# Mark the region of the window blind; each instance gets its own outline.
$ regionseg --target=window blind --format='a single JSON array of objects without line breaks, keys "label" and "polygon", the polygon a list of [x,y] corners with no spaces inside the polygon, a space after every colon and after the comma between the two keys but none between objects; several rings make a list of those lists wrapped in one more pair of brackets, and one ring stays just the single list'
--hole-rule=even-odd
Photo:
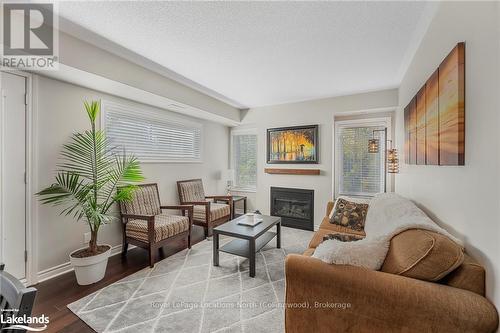
[{"label": "window blind", "polygon": [[121,104],[105,102],[102,105],[104,129],[108,138],[113,146],[124,147],[128,153],[134,154],[142,162],[202,162],[202,128],[201,124],[192,123],[166,115],[158,114]]},{"label": "window blind", "polygon": [[368,153],[368,140],[372,138],[373,130],[379,129],[383,129],[384,127],[369,126],[371,127],[340,127],[337,135],[338,168],[339,194],[344,195],[367,196],[372,196],[377,193],[384,191],[385,184],[384,175],[384,144],[385,140],[383,132],[376,132],[374,137],[379,139],[379,153]]},{"label": "window blind", "polygon": [[257,168],[257,135],[253,134],[232,134],[232,139],[233,167],[235,171],[235,176],[234,187],[241,189],[256,190]]}]

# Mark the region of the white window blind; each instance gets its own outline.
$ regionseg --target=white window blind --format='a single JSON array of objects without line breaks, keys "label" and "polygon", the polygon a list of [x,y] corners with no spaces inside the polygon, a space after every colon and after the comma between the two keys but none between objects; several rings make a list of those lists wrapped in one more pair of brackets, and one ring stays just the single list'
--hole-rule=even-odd
[{"label": "white window blind", "polygon": [[375,132],[375,138],[379,138],[379,153],[368,153],[368,140],[372,138],[373,130],[385,129],[381,126],[352,127],[346,126],[337,127],[336,143],[337,141],[337,150],[336,155],[338,159],[337,164],[337,171],[338,191],[340,195],[364,196],[372,196],[377,193],[383,192],[385,187],[384,168],[384,144],[385,140],[383,132]]},{"label": "white window blind", "polygon": [[235,172],[234,188],[242,190],[256,190],[257,174],[257,135],[253,133],[243,132],[241,133],[232,133],[232,166]]},{"label": "white window blind", "polygon": [[103,127],[109,140],[112,145],[125,148],[127,152],[133,154],[142,162],[202,162],[202,124],[191,122],[168,115],[117,103],[105,102],[101,103]]}]

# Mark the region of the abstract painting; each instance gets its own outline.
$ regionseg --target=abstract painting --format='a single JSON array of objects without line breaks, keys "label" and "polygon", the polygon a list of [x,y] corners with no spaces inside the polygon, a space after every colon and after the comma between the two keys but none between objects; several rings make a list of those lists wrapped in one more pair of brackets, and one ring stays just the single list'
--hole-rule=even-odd
[{"label": "abstract painting", "polygon": [[421,165],[426,165],[426,95],[425,86],[417,93],[416,102],[416,154],[416,164]]},{"label": "abstract painting", "polygon": [[404,124],[405,132],[404,153],[404,159],[406,164],[410,164],[410,129],[409,131],[410,125],[410,107],[408,104],[404,109]]},{"label": "abstract painting", "polygon": [[439,108],[438,99],[439,95],[438,84],[438,70],[436,70],[428,80],[425,86],[426,90],[426,165],[439,165]]},{"label": "abstract painting", "polygon": [[430,77],[423,86],[404,109],[405,137],[405,162],[409,164],[442,165],[464,165],[465,161],[464,155],[465,145],[465,43],[458,43],[443,61],[438,68]]},{"label": "abstract painting", "polygon": [[318,125],[312,125],[308,126],[301,126],[267,129],[267,163],[318,163]]},{"label": "abstract painting", "polygon": [[416,164],[417,151],[416,128],[416,118],[417,120],[416,111],[416,98],[414,97],[410,103],[409,106],[409,163],[412,164]]},{"label": "abstract painting", "polygon": [[439,154],[440,165],[464,165],[464,143],[465,125],[464,72],[464,67],[465,59],[464,44],[460,42],[452,51],[441,64],[439,67]]}]

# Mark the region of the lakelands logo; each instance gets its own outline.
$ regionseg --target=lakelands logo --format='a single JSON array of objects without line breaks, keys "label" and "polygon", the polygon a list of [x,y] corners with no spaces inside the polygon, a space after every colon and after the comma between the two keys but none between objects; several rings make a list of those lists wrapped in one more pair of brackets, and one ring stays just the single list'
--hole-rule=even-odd
[{"label": "lakelands logo", "polygon": [[57,69],[58,49],[58,41],[57,16],[55,12],[56,7],[54,3],[17,3],[2,3],[2,44],[1,63],[2,69],[41,70],[50,70]]},{"label": "lakelands logo", "polygon": [[34,332],[40,332],[46,329],[49,322],[49,318],[43,314],[40,316],[25,316],[27,315],[11,317],[13,316],[4,316],[4,314],[0,314],[0,322],[1,326],[5,326],[0,332],[4,330],[23,330]]}]

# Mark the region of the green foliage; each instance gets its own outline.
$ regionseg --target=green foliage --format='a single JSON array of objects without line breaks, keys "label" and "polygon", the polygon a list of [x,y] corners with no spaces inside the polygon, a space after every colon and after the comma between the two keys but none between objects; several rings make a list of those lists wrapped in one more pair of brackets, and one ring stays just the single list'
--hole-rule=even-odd
[{"label": "green foliage", "polygon": [[127,156],[125,151],[111,146],[103,131],[96,130],[96,122],[100,109],[100,104],[97,100],[90,103],[85,101],[84,105],[90,121],[91,129],[84,132],[73,134],[68,143],[64,144],[61,153],[62,159],[53,184],[39,192],[40,200],[43,204],[51,204],[55,206],[62,206],[61,214],[73,216],[77,220],[85,220],[89,225],[91,232],[91,249],[95,245],[98,231],[100,226],[111,221],[113,216],[107,212],[113,204],[117,202],[129,201],[132,197],[133,193],[136,188],[135,184],[144,180],[138,160],[133,156]]}]

